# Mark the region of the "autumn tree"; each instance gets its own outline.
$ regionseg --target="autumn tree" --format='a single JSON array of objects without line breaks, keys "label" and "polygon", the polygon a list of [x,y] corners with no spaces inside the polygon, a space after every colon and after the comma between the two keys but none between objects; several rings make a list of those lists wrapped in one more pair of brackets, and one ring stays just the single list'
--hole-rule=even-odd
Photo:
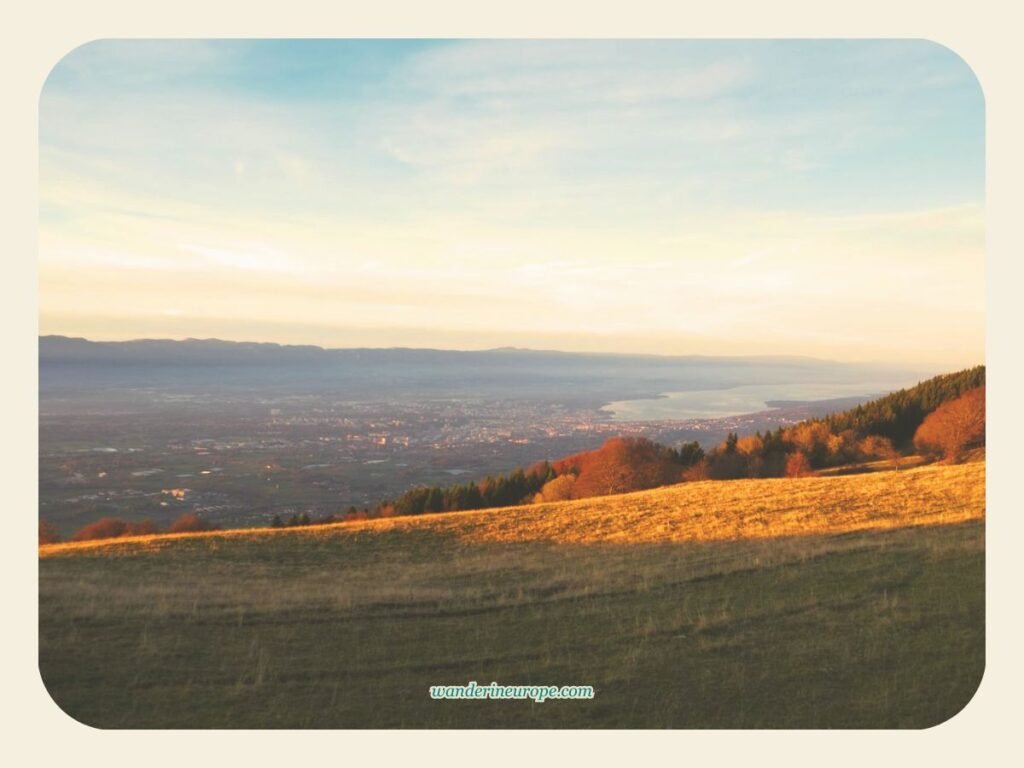
[{"label": "autumn tree", "polygon": [[576,475],[570,473],[555,477],[547,482],[538,493],[534,496],[534,502],[539,503],[569,500],[573,498],[573,488],[575,484]]},{"label": "autumn tree", "polygon": [[788,431],[787,438],[798,451],[803,454],[812,466],[823,466],[831,454],[830,447],[830,441],[833,435],[828,425],[822,422],[809,421],[798,424]]},{"label": "autumn tree", "polygon": [[968,391],[959,397],[943,404],[927,416],[915,434],[914,439],[915,448],[925,455],[940,455],[950,462],[960,461],[965,450],[985,444],[985,387],[981,386]]},{"label": "autumn tree", "polygon": [[71,538],[72,541],[79,541],[96,539],[115,538],[124,535],[126,526],[124,522],[115,518],[105,517],[84,526],[74,533]]},{"label": "autumn tree", "polygon": [[113,538],[136,535],[149,535],[157,532],[156,526],[149,520],[127,523],[119,519],[104,517],[78,530],[72,537],[73,541]]},{"label": "autumn tree", "polygon": [[788,456],[785,469],[786,477],[795,478],[809,476],[812,472],[811,464],[806,454],[801,451],[796,451]]},{"label": "autumn tree", "polygon": [[857,450],[863,459],[880,459],[888,461],[897,471],[902,457],[889,438],[877,435],[869,435],[858,443]]},{"label": "autumn tree", "polygon": [[573,492],[573,498],[583,498],[642,490],[681,481],[682,469],[678,462],[678,455],[666,448],[645,438],[629,437],[610,438],[600,449],[577,454],[557,462],[553,465],[559,476],[570,472],[577,475]]},{"label": "autumn tree", "polygon": [[710,474],[710,464],[709,459],[705,457],[683,470],[682,477],[683,481],[688,482],[702,481],[711,479]]},{"label": "autumn tree", "polygon": [[830,462],[842,464],[856,461],[860,456],[859,443],[856,433],[850,428],[837,433],[831,434],[827,443],[828,453]]},{"label": "autumn tree", "polygon": [[765,446],[764,441],[758,431],[757,435],[741,437],[736,444],[736,452],[745,458],[746,474],[749,477],[762,477],[765,473],[765,464],[764,460]]}]

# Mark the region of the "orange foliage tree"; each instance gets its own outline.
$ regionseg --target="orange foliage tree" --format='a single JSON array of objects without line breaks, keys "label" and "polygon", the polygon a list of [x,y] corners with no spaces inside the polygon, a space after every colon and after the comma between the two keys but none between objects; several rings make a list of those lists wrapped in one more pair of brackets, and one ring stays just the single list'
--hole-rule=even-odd
[{"label": "orange foliage tree", "polygon": [[559,476],[571,473],[577,476],[573,485],[572,498],[582,498],[614,494],[646,489],[681,481],[682,468],[670,456],[666,448],[644,438],[626,437],[617,437],[608,440],[600,449],[575,455],[554,463],[553,468]]},{"label": "orange foliage tree", "polygon": [[927,416],[915,433],[914,440],[915,448],[926,455],[940,455],[954,463],[961,459],[964,451],[970,448],[984,445],[985,435],[985,387],[983,386],[968,391],[955,400],[947,401]]},{"label": "orange foliage tree", "polygon": [[822,465],[830,455],[834,447],[832,438],[834,437],[828,425],[822,422],[811,421],[799,424],[788,430],[786,436],[795,448],[812,464],[818,466]]},{"label": "orange foliage tree", "polygon": [[683,470],[682,479],[687,482],[702,481],[711,479],[710,467],[710,463],[709,459],[705,457],[700,459],[699,461]]},{"label": "orange foliage tree", "polygon": [[898,469],[902,457],[889,438],[876,435],[869,435],[859,442],[857,446],[857,451],[863,459],[882,459],[890,462],[894,468]]},{"label": "orange foliage tree", "polygon": [[72,537],[71,541],[77,541],[112,538],[136,535],[148,535],[158,532],[155,524],[148,520],[137,522],[126,522],[115,518],[105,517],[81,528]]},{"label": "orange foliage tree", "polygon": [[765,443],[761,436],[757,434],[738,438],[735,447],[735,453],[740,456],[748,477],[760,477],[764,475],[764,462],[763,458]]},{"label": "orange foliage tree", "polygon": [[812,470],[810,462],[806,454],[801,451],[798,451],[791,454],[787,457],[785,471],[786,477],[797,478],[807,476],[811,474]]},{"label": "orange foliage tree", "polygon": [[574,498],[573,493],[576,477],[573,473],[567,473],[556,477],[546,483],[533,499],[535,503],[551,502],[569,500]]}]

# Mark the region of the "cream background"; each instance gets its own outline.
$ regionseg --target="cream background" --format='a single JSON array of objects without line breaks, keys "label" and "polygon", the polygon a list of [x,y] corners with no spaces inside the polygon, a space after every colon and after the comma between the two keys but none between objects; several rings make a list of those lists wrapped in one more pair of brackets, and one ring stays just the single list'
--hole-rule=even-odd
[{"label": "cream background", "polygon": [[[4,753],[17,764],[177,766],[181,763],[240,765],[405,763],[506,765],[557,762],[612,764],[648,759],[681,764],[751,765],[1003,764],[1020,751],[1014,731],[1021,709],[1020,603],[1022,514],[1013,481],[1019,463],[1009,456],[1011,435],[1022,430],[1014,375],[1020,376],[1017,290],[1021,273],[1020,178],[1024,173],[1019,75],[1024,69],[1020,21],[1009,2],[950,3],[878,0],[833,5],[795,0],[706,4],[698,10],[666,2],[636,2],[603,9],[587,2],[521,2],[488,9],[484,4],[439,0],[420,4],[377,2],[366,6],[297,0],[264,8],[248,3],[187,0],[155,6],[111,0],[85,3],[45,2],[8,9],[3,59],[2,186],[4,276],[2,297],[7,375],[2,378],[9,431],[2,445],[8,492],[2,566],[7,619],[2,636]],[[50,67],[72,47],[95,38],[150,36],[427,36],[926,37],[952,47],[973,67],[986,92],[988,133],[988,245],[989,485],[987,674],[977,695],[963,712],[945,724],[925,732],[625,732],[547,733],[485,732],[99,732],[76,723],[57,709],[42,687],[37,671],[36,444],[36,109],[39,90]]]}]

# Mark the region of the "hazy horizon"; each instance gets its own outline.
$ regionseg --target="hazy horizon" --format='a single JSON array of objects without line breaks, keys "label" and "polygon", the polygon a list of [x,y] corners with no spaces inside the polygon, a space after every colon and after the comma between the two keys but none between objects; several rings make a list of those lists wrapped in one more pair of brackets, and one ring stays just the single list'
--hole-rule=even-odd
[{"label": "hazy horizon", "polygon": [[[375,350],[387,351],[392,350],[466,352],[510,351],[543,353],[559,355],[591,355],[658,357],[743,358],[787,359],[802,360],[841,365],[896,366],[897,362],[871,359],[855,360],[845,360],[809,355],[777,353],[725,354],[646,352],[640,351],[611,351],[596,349],[574,349],[526,346],[513,344],[474,347],[452,346],[429,346],[405,344],[396,344],[385,346],[374,346],[354,344],[326,345],[304,342],[278,342],[252,338],[248,339],[226,338],[214,336],[185,336],[179,337],[126,335],[122,338],[94,338],[74,334],[52,333],[39,333],[37,338],[58,338],[95,343],[173,342],[217,342],[231,344],[269,344],[282,346],[313,347],[326,351]],[[985,359],[965,363],[964,368],[985,364]],[[912,368],[916,364],[912,361],[902,363],[904,368]],[[928,369],[936,375],[944,371],[933,368]]]},{"label": "hazy horizon", "polygon": [[267,40],[110,41],[93,42],[69,52],[48,77],[40,102],[39,332],[111,341],[141,338],[202,338],[343,347],[474,349],[513,347],[571,352],[744,356],[801,356],[846,362],[889,362],[952,370],[984,361],[984,103],[976,79],[956,54],[932,42],[908,40],[749,41]]}]

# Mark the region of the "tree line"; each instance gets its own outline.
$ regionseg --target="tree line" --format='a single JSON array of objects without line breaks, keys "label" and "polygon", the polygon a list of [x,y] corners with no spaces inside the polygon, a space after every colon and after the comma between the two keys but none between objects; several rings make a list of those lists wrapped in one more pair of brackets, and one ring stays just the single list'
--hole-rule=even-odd
[{"label": "tree line", "polygon": [[898,469],[903,458],[914,451],[928,458],[958,461],[964,451],[984,444],[985,424],[985,367],[979,366],[956,373],[942,375],[843,412],[801,422],[790,427],[742,438],[732,434],[691,471],[686,479],[732,479],[744,477],[799,477],[820,469],[883,459]]},{"label": "tree line", "polygon": [[912,446],[914,436],[927,415],[943,404],[958,398],[967,392],[985,385],[985,366],[981,365],[958,372],[934,377],[908,389],[904,389],[846,411],[815,420],[826,424],[832,434],[841,434],[848,429],[862,436],[873,435],[888,438],[899,450],[909,450]]},{"label": "tree line", "polygon": [[536,501],[554,501],[650,488],[678,480],[682,470],[703,458],[704,453],[697,442],[687,443],[677,448],[664,447],[644,438],[615,437],[594,451],[582,452],[555,462],[541,461],[525,469],[518,468],[507,474],[488,476],[480,481],[444,486],[417,487],[392,500],[384,501],[372,509],[358,510],[350,509],[346,516],[352,519],[398,515],[415,515],[513,506]]},{"label": "tree line", "polygon": [[613,437],[600,448],[514,470],[506,475],[490,476],[481,481],[447,486],[417,487],[392,500],[361,510],[353,508],[331,520],[361,519],[397,515],[417,515],[559,501],[630,492],[686,481],[805,476],[824,468],[884,459],[897,469],[906,454],[914,450],[928,457],[958,461],[963,450],[984,444],[984,365],[943,375],[837,414],[803,421],[792,426],[741,437],[731,432],[723,442],[706,452],[695,441],[670,448],[641,437]]}]

